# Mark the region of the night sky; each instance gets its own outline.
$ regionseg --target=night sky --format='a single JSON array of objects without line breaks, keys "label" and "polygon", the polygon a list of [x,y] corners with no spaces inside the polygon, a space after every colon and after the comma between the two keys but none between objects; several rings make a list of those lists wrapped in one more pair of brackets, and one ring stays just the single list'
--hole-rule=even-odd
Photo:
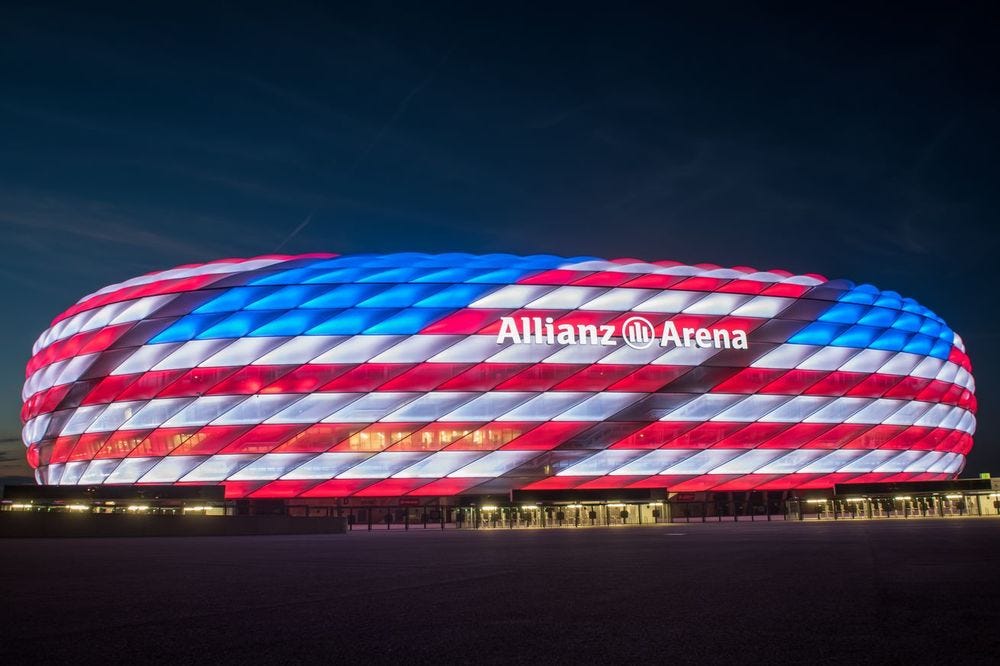
[{"label": "night sky", "polygon": [[54,316],[93,289],[149,271],[191,262],[275,252],[501,252],[665,259],[812,272],[899,291],[936,311],[964,338],[975,369],[980,424],[966,474],[999,470],[997,284],[1000,27],[987,6],[943,2],[920,9],[908,3],[882,15],[840,2],[826,14],[798,5],[667,3],[658,10],[592,13],[573,3],[565,10],[526,14],[501,2],[493,15],[460,10],[414,13],[422,3],[342,8],[282,2],[265,13],[170,5],[158,15],[139,2],[130,10],[0,8],[0,228],[4,249],[0,277],[5,312],[0,334],[0,476],[28,475],[19,434],[20,390],[31,344]]}]

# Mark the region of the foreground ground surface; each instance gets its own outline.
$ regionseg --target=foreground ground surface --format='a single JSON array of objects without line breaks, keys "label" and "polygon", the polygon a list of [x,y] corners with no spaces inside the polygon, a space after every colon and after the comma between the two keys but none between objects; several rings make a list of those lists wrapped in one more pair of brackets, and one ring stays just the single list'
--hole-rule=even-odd
[{"label": "foreground ground surface", "polygon": [[179,663],[284,661],[447,662],[486,663],[650,660],[660,663],[747,663],[752,661],[925,663],[961,660],[993,664],[1000,647],[1000,519],[956,519],[870,522],[677,524],[651,527],[496,531],[379,531],[325,536],[0,540],[0,588],[4,610],[2,650],[6,661],[82,662],[96,659]]}]

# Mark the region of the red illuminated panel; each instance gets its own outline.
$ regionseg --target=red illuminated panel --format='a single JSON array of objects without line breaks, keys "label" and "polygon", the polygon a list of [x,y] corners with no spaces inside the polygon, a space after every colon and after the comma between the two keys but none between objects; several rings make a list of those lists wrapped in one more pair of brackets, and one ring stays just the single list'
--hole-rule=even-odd
[{"label": "red illuminated panel", "polygon": [[614,476],[608,475],[587,481],[576,487],[581,490],[614,489],[630,487],[630,485],[636,482],[648,478],[644,475],[624,475]]},{"label": "red illuminated panel", "polygon": [[438,334],[467,335],[475,333],[499,320],[501,316],[505,314],[505,310],[477,309],[462,310],[431,323],[420,332],[424,334]]},{"label": "red illuminated panel", "polygon": [[691,370],[690,366],[649,365],[641,367],[610,386],[608,390],[615,391],[642,392],[654,392]]},{"label": "red illuminated panel", "polygon": [[286,365],[276,366],[257,365],[243,367],[221,382],[212,387],[207,393],[211,395],[246,395],[258,393],[265,387],[291,371],[295,366]]},{"label": "red illuminated panel", "polygon": [[[523,323],[522,319],[534,320],[539,319],[543,321],[547,318],[551,318],[556,320],[571,313],[565,310],[522,309],[504,314],[505,317],[512,318],[520,329]],[[477,331],[477,334],[495,336],[501,331],[502,322],[498,317],[497,320]],[[532,331],[534,335],[534,327]]]},{"label": "red illuminated panel", "polygon": [[717,492],[730,491],[743,491],[757,488],[783,475],[777,474],[747,474],[737,478],[731,479],[713,487],[712,490]]},{"label": "red illuminated panel", "polygon": [[859,475],[856,473],[832,473],[818,476],[811,479],[806,480],[795,486],[798,489],[808,489],[831,488],[833,485],[845,483]]},{"label": "red illuminated panel", "polygon": [[771,448],[769,440],[788,428],[791,424],[783,423],[751,423],[738,430],[715,445],[716,448],[753,448],[768,442],[767,447]]},{"label": "red illuminated panel", "polygon": [[729,280],[726,279],[701,277],[690,277],[673,285],[673,288],[678,290],[699,291],[715,291]]},{"label": "red illuminated panel", "polygon": [[382,496],[389,497],[403,495],[429,483],[432,479],[418,478],[404,478],[396,479],[390,478],[378,482],[364,488],[354,494],[359,497],[375,497]]},{"label": "red illuminated panel", "polygon": [[679,276],[660,274],[649,274],[639,276],[623,284],[622,286],[633,288],[666,289],[671,287],[684,279],[684,276]]},{"label": "red illuminated panel", "polygon": [[816,383],[828,375],[829,373],[825,371],[815,371],[794,369],[789,371],[774,381],[770,382],[760,389],[759,393],[770,394],[795,395],[800,394],[810,386]]},{"label": "red illuminated panel", "polygon": [[162,390],[157,396],[161,398],[172,397],[195,396],[204,394],[211,388],[223,380],[237,372],[238,368],[194,368],[186,373]]},{"label": "red illuminated panel", "polygon": [[544,391],[549,389],[566,378],[581,370],[586,366],[575,364],[540,363],[531,366],[497,386],[495,390],[512,391]]},{"label": "red illuminated panel", "polygon": [[225,481],[221,483],[225,489],[225,499],[237,499],[247,497],[255,490],[267,483],[263,481]]},{"label": "red illuminated panel", "polygon": [[670,492],[695,492],[708,490],[726,482],[740,478],[740,475],[705,474],[669,485]]},{"label": "red illuminated panel", "polygon": [[692,475],[655,475],[631,483],[628,488],[662,488],[672,490],[678,484],[692,478]]},{"label": "red illuminated panel", "polygon": [[128,457],[151,457],[167,455],[193,435],[199,428],[161,428],[154,430],[130,453]]},{"label": "red illuminated panel", "polygon": [[601,391],[606,389],[611,385],[621,380],[634,372],[635,367],[630,365],[596,364],[585,367],[555,386],[553,390],[574,391]]},{"label": "red illuminated panel", "polygon": [[253,427],[220,451],[224,454],[239,453],[267,453],[288,440],[306,428],[308,424],[262,424]]},{"label": "red illuminated panel", "polygon": [[388,449],[394,451],[435,451],[440,450],[460,440],[483,425],[482,423],[468,423],[447,422],[443,423],[434,423],[415,431],[392,444]]},{"label": "red illuminated panel", "polygon": [[50,461],[52,463],[62,463],[66,461],[78,441],[79,436],[63,436],[56,439],[53,446]]},{"label": "red illuminated panel", "polygon": [[880,397],[884,394],[900,381],[900,377],[895,375],[873,374],[868,377],[847,391],[846,395],[854,397],[865,397],[876,398]]},{"label": "red illuminated panel", "polygon": [[548,422],[530,430],[525,434],[514,439],[509,443],[500,448],[506,450],[549,450],[556,447],[573,436],[594,425],[592,422]]},{"label": "red illuminated panel", "polygon": [[761,445],[770,448],[792,449],[801,447],[833,428],[833,424],[811,423],[796,423],[767,440]]},{"label": "red illuminated panel", "polygon": [[699,449],[711,447],[748,425],[743,423],[706,422],[698,425],[694,428],[678,436],[672,440],[664,444],[661,448]]},{"label": "red illuminated panel", "polygon": [[539,425],[537,422],[493,422],[475,430],[453,444],[447,447],[448,450],[495,450],[508,443],[515,440]]},{"label": "red illuminated panel", "polygon": [[517,282],[521,284],[548,285],[564,285],[572,283],[584,278],[590,274],[589,272],[581,271],[558,269],[552,269],[533,275],[522,278]]},{"label": "red illuminated panel", "polygon": [[408,493],[410,496],[450,496],[462,493],[485,481],[481,478],[443,478],[435,480]]},{"label": "red illuminated panel", "polygon": [[743,280],[737,279],[720,286],[717,291],[725,293],[756,294],[760,293],[763,289],[767,287],[768,283],[750,280]]},{"label": "red illuminated panel", "polygon": [[298,367],[277,379],[260,390],[261,394],[300,393],[310,393],[318,390],[320,386],[328,383],[356,366],[352,364],[310,364]]},{"label": "red illuminated panel", "polygon": [[364,428],[364,424],[336,424],[319,423],[308,426],[306,430],[292,437],[273,451],[276,453],[288,453],[325,452]]},{"label": "red illuminated panel", "polygon": [[430,391],[469,368],[472,364],[434,363],[421,363],[381,385],[378,390],[389,391]]},{"label": "red illuminated panel", "polygon": [[500,383],[525,369],[529,364],[497,363],[481,363],[474,366],[438,387],[442,390],[471,391],[487,391],[492,389]]},{"label": "red illuminated panel", "polygon": [[324,391],[334,391],[367,392],[375,389],[387,381],[413,367],[411,364],[365,363],[347,372],[320,388]]},{"label": "red illuminated panel", "polygon": [[329,450],[332,451],[381,451],[411,435],[420,428],[421,424],[403,423],[378,423],[369,426],[351,435]]},{"label": "red illuminated panel", "polygon": [[903,432],[907,426],[889,425],[876,425],[857,437],[845,444],[842,448],[853,449],[871,449],[880,448],[896,436]]},{"label": "red illuminated panel", "polygon": [[205,426],[189,437],[183,439],[182,443],[172,450],[172,455],[204,455],[215,454],[232,441],[250,429],[250,426]]},{"label": "red illuminated panel", "polygon": [[151,430],[123,430],[114,432],[106,441],[103,446],[94,457],[100,459],[105,459],[124,458],[150,434]]},{"label": "red illuminated panel", "polygon": [[316,485],[321,482],[318,480],[276,480],[270,482],[249,494],[250,498],[290,498],[298,496],[303,492]]},{"label": "red illuminated panel", "polygon": [[930,379],[910,376],[904,377],[894,386],[887,391],[884,397],[898,399],[914,399],[919,393],[924,388],[933,380]]},{"label": "red illuminated panel", "polygon": [[344,497],[349,496],[371,484],[376,480],[370,479],[332,479],[318,484],[300,494],[301,497]]},{"label": "red illuminated panel", "polygon": [[784,297],[789,297],[796,298],[802,296],[805,292],[809,290],[809,286],[800,285],[789,283],[776,283],[760,292],[762,295]]},{"label": "red illuminated panel", "polygon": [[720,393],[733,393],[748,394],[758,392],[764,386],[773,382],[789,371],[782,369],[750,368],[745,368],[716,386],[712,391]]},{"label": "red illuminated panel", "polygon": [[[142,376],[139,374],[129,374],[125,375],[115,375],[104,377],[88,394],[81,403],[82,405],[107,403],[116,400],[123,391],[134,382]],[[63,394],[69,387],[68,385],[63,388]],[[53,411],[49,409],[43,411]]]},{"label": "red illuminated panel", "polygon": [[805,394],[810,395],[840,396],[865,379],[868,375],[861,373],[837,371],[830,373],[827,377],[819,381],[804,391]]},{"label": "red illuminated panel", "polygon": [[871,427],[870,425],[858,424],[838,424],[803,445],[803,448],[836,449],[841,447],[849,441]]},{"label": "red illuminated panel", "polygon": [[612,287],[618,286],[633,278],[633,274],[621,272],[605,271],[600,271],[579,279],[572,283],[578,286],[589,286]]},{"label": "red illuminated panel", "polygon": [[147,372],[131,383],[114,399],[117,401],[142,400],[152,399],[171,383],[187,372],[181,368],[176,370],[154,371]]},{"label": "red illuminated panel", "polygon": [[897,449],[907,450],[913,448],[916,443],[927,435],[931,430],[931,428],[919,426],[909,426],[896,436],[887,442],[882,448]]},{"label": "red illuminated panel", "polygon": [[80,460],[89,460],[93,459],[110,435],[110,433],[88,433],[81,435],[75,447],[69,457],[69,461]]},{"label": "red illuminated panel", "polygon": [[610,449],[652,449],[664,447],[673,440],[697,426],[698,422],[656,422],[646,426],[611,445]]},{"label": "red illuminated panel", "polygon": [[589,476],[552,476],[536,481],[525,486],[524,490],[551,490],[572,489],[593,478]]}]

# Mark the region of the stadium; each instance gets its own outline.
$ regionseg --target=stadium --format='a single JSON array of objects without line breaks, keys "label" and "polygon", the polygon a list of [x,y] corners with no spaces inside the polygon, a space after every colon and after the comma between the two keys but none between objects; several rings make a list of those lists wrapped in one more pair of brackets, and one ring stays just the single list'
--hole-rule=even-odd
[{"label": "stadium", "polygon": [[581,257],[401,253],[348,256],[321,254],[222,260],[149,274],[98,290],[56,317],[34,344],[23,390],[23,439],[39,485],[221,485],[232,499],[408,498],[448,503],[448,498],[552,491],[583,496],[653,489],[671,493],[823,490],[839,485],[956,479],[973,444],[976,404],[971,366],[961,339],[935,313],[913,300],[873,286],[777,270]]}]

